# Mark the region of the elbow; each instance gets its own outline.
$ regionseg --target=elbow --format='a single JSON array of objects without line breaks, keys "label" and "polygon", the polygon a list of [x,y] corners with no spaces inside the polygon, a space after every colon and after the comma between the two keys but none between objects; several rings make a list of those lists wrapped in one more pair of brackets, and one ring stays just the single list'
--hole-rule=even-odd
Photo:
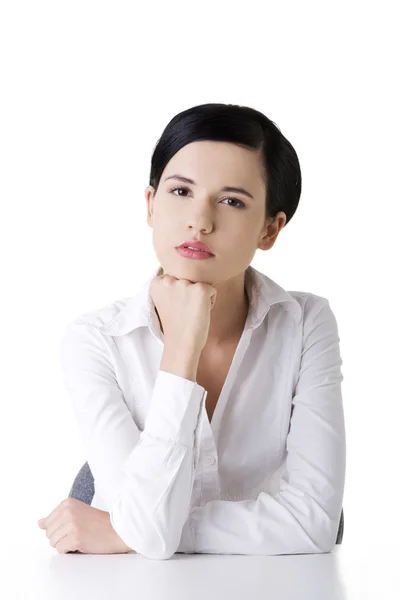
[{"label": "elbow", "polygon": [[154,560],[168,560],[174,555],[178,547],[172,539],[166,539],[157,532],[156,531],[154,536],[148,536],[145,540],[141,540],[142,544],[140,542],[135,545],[135,551],[145,557]]},{"label": "elbow", "polygon": [[176,552],[180,543],[180,536],[174,535],[171,529],[169,532],[155,528],[153,531],[153,535],[150,535],[145,541],[145,547],[142,554],[148,558],[158,560],[169,560]]},{"label": "elbow", "polygon": [[310,516],[306,524],[303,520],[303,526],[311,543],[312,553],[329,553],[334,549],[338,539],[342,510],[342,498],[338,505],[338,508],[329,506],[322,506],[322,503],[313,499],[309,504],[310,508]]},{"label": "elbow", "polygon": [[330,521],[329,526],[322,528],[315,532],[313,538],[315,542],[317,549],[317,553],[327,553],[331,552],[334,548],[336,544],[338,530],[336,521]]},{"label": "elbow", "polygon": [[331,538],[327,538],[323,540],[322,540],[320,544],[319,545],[319,553],[327,553],[331,552],[334,548],[336,543],[336,540],[332,540]]},{"label": "elbow", "polygon": [[175,554],[176,550],[175,548],[164,545],[160,548],[150,545],[145,548],[141,551],[138,552],[147,558],[155,560],[167,560],[171,558]]},{"label": "elbow", "polygon": [[176,539],[176,536],[171,536],[166,539],[158,535],[158,545],[156,542],[149,548],[148,557],[159,560],[167,560],[171,558],[176,552],[179,546],[180,538]]},{"label": "elbow", "polygon": [[175,549],[171,549],[167,551],[169,552],[164,552],[162,555],[157,558],[160,560],[166,560],[170,559],[175,553],[176,551]]}]

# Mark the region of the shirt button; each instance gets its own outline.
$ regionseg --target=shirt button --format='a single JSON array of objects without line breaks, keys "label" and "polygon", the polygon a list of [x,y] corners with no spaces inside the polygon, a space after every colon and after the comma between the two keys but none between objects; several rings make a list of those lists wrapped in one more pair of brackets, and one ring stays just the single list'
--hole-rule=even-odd
[{"label": "shirt button", "polygon": [[206,458],[206,460],[207,464],[211,465],[215,464],[215,458],[213,456],[209,455]]}]

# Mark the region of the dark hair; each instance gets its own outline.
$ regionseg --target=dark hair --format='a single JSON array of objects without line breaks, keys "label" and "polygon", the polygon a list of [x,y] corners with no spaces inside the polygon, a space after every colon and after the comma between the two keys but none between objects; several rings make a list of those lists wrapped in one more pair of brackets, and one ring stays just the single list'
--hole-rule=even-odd
[{"label": "dark hair", "polygon": [[183,147],[191,142],[205,140],[230,142],[239,146],[260,151],[264,170],[263,176],[266,183],[266,218],[273,219],[280,210],[286,214],[286,225],[295,213],[300,199],[302,181],[299,161],[295,150],[276,125],[262,113],[252,108],[233,104],[209,103],[187,109],[174,116],[165,128],[155,147],[152,155],[149,185],[153,186],[156,193],[163,172],[170,159]]}]

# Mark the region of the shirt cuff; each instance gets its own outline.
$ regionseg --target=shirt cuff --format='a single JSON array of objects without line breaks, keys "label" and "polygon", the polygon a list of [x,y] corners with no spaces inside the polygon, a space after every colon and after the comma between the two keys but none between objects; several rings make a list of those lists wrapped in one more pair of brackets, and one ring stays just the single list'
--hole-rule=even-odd
[{"label": "shirt cuff", "polygon": [[157,438],[182,444],[188,447],[194,447],[194,436],[199,420],[201,421],[202,400],[207,393],[205,388],[195,382],[165,371],[159,370],[154,387],[150,406],[145,423],[145,431],[150,435]]}]

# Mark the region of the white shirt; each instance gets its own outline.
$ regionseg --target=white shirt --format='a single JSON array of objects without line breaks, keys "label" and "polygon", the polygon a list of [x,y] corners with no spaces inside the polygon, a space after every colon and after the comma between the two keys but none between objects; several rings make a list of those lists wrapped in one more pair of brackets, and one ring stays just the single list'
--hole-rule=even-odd
[{"label": "white shirt", "polygon": [[71,401],[88,462],[95,481],[95,494],[91,505],[109,512],[112,526],[125,543],[136,552],[153,559],[168,559],[176,552],[230,554],[269,555],[330,552],[335,546],[343,500],[346,462],[345,426],[341,390],[342,375],[337,322],[327,299],[311,293],[287,291],[250,265],[246,270],[245,284],[249,299],[249,309],[244,329],[210,424],[205,405],[208,390],[194,382],[160,369],[164,340],[149,289],[151,279],[162,272],[160,264],[134,297],[120,299],[100,309],[85,313],[68,323],[61,340],[60,356],[66,390]]}]

